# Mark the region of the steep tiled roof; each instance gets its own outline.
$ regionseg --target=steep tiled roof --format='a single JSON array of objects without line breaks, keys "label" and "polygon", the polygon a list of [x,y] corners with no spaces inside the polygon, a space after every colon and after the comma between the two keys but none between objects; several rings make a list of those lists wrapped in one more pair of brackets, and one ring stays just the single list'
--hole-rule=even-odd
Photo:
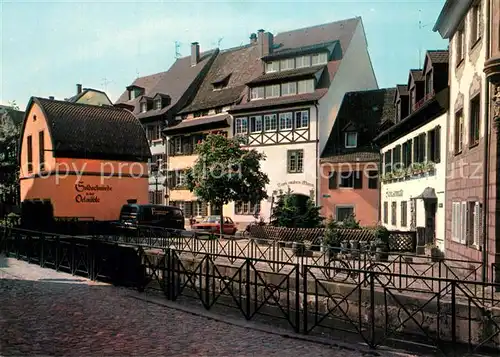
[{"label": "steep tiled roof", "polygon": [[321,159],[321,162],[339,163],[346,162],[344,163],[351,162],[375,162],[380,160],[380,152],[375,148],[371,151],[360,151],[349,153],[335,155],[326,157]]},{"label": "steep tiled roof", "polygon": [[444,64],[449,63],[449,54],[448,50],[429,50],[428,53],[431,60],[433,64]]},{"label": "steep tiled roof", "polygon": [[[352,92],[346,93],[341,105],[333,128],[321,156],[323,158],[330,158],[336,156],[341,160],[348,160],[360,158],[378,157],[378,149],[372,142],[373,138],[377,135],[382,123],[392,120],[395,115],[394,99],[396,88],[386,88],[384,89],[371,90]],[[344,130],[348,126],[353,126],[358,134],[358,147],[353,149],[345,148]],[[367,153],[373,153],[373,156],[368,155]]]},{"label": "steep tiled roof", "polygon": [[77,101],[82,98],[86,93],[91,92],[95,92],[104,94],[110,103],[112,103],[111,101],[105,92],[103,91],[98,90],[90,88],[83,88],[81,92],[78,94],[67,99],[66,100],[73,103],[79,102]]},{"label": "steep tiled roof", "polygon": [[255,109],[262,109],[281,105],[300,104],[317,101],[324,96],[327,92],[327,88],[317,89],[315,92],[295,95],[289,96],[285,96],[267,99],[259,100],[255,100],[242,103],[232,108],[229,112],[238,112]]},{"label": "steep tiled roof", "polygon": [[265,61],[289,57],[296,55],[309,54],[316,53],[321,50],[328,50],[332,52],[337,44],[339,44],[338,40],[323,43],[308,45],[302,47],[290,48],[284,48],[280,47],[280,44],[273,46],[273,52],[270,54],[261,58]]},{"label": "steep tiled roof", "polygon": [[32,97],[28,106],[27,111],[28,113],[34,102],[39,105],[45,116],[54,148],[54,157],[79,158],[89,158],[105,160],[140,161],[145,163],[151,155],[148,142],[143,128],[141,124],[132,113],[126,110],[108,106],[98,106]]},{"label": "steep tiled roof", "polygon": [[410,70],[410,74],[414,79],[414,81],[424,81],[425,78],[424,77],[422,69],[412,69]]},{"label": "steep tiled roof", "polygon": [[398,91],[400,95],[407,95],[409,94],[407,85],[405,84],[399,84],[395,87],[397,87],[397,91]]},{"label": "steep tiled roof", "polygon": [[218,49],[201,53],[199,63],[195,66],[191,66],[191,57],[187,56],[176,60],[168,71],[138,78],[131,84],[144,89],[144,96],[152,98],[158,93],[162,94],[169,95],[171,99],[171,104],[159,110],[153,109],[141,114],[139,103],[141,96],[130,101],[128,91],[124,91],[115,104],[123,103],[134,105],[134,113],[140,119],[157,116],[164,114],[172,108],[176,106],[183,106],[187,104],[198,87],[200,81],[215,58],[218,53]]},{"label": "steep tiled roof", "polygon": [[[207,74],[196,95],[190,105],[181,110],[181,113],[187,113],[212,108],[232,105],[240,100],[246,90],[246,83],[257,76],[262,73],[262,65],[259,59],[259,51],[258,46],[248,45],[222,51],[218,55]],[[214,83],[220,81],[230,76],[225,88],[218,90],[214,90]]]},{"label": "steep tiled roof", "polygon": [[316,66],[310,67],[291,70],[268,73],[262,75],[258,77],[247,83],[247,84],[252,85],[267,83],[275,81],[279,81],[283,79],[294,79],[302,77],[312,76],[321,70],[325,68],[325,65]]},{"label": "steep tiled roof", "polygon": [[273,41],[278,51],[287,49],[304,47],[316,44],[320,44],[338,40],[340,42],[342,51],[345,52],[348,47],[354,33],[362,18],[357,17],[349,19],[309,27],[280,33],[275,36]]}]

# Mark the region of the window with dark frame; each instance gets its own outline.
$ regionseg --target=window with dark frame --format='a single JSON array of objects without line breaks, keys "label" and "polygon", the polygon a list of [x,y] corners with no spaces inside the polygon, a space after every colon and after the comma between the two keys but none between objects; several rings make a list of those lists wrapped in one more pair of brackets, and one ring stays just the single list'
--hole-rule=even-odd
[{"label": "window with dark frame", "polygon": [[33,170],[33,152],[32,141],[32,137],[30,134],[27,138],[27,167],[28,173],[31,173]]},{"label": "window with dark frame", "polygon": [[480,131],[480,95],[478,94],[472,99],[470,103],[469,132],[469,146],[474,146],[479,143]]},{"label": "window with dark frame", "polygon": [[287,153],[287,161],[288,165],[287,169],[288,173],[302,173],[303,171],[303,150],[288,150]]},{"label": "window with dark frame", "polygon": [[396,169],[400,169],[401,167],[401,145],[396,145],[393,149],[393,168]]},{"label": "window with dark frame", "polygon": [[45,148],[44,131],[40,131],[39,134],[39,159],[40,171],[43,171],[44,169],[45,157]]},{"label": "window with dark frame", "polygon": [[439,163],[440,161],[440,149],[441,151],[440,142],[440,126],[438,126],[433,129],[427,132],[427,145],[428,161],[434,162],[435,163]]},{"label": "window with dark frame", "polygon": [[384,202],[383,205],[383,222],[386,224],[388,224],[388,202]]},{"label": "window with dark frame", "polygon": [[338,178],[337,177],[337,173],[334,171],[330,171],[328,177],[328,187],[331,191],[332,190],[337,188],[337,182]]},{"label": "window with dark frame", "polygon": [[336,206],[336,221],[341,222],[354,215],[354,207],[352,206]]},{"label": "window with dark frame", "polygon": [[392,172],[392,150],[388,150],[388,151],[384,153],[384,173],[388,173]]},{"label": "window with dark frame", "polygon": [[479,2],[474,5],[471,10],[470,32],[471,47],[475,45],[475,44],[481,37],[481,28],[480,30],[481,14],[480,7],[481,3]]},{"label": "window with dark frame", "polygon": [[391,223],[392,225],[396,225],[397,223],[397,202],[392,202],[391,205]]},{"label": "window with dark frame", "polygon": [[456,33],[456,44],[455,48],[456,54],[456,64],[457,66],[461,63],[464,58],[465,52],[465,40],[464,25],[462,24]]},{"label": "window with dark frame", "polygon": [[401,204],[401,227],[407,227],[407,201],[402,201]]},{"label": "window with dark frame", "polygon": [[454,137],[454,150],[455,154],[458,154],[462,152],[463,148],[463,137],[464,125],[463,110],[461,109],[455,113]]},{"label": "window with dark frame", "polygon": [[426,91],[426,95],[431,95],[429,94],[433,93],[433,71],[432,69],[427,72],[425,81]]},{"label": "window with dark frame", "polygon": [[378,171],[374,170],[370,171],[368,171],[368,188],[371,189],[378,189]]}]

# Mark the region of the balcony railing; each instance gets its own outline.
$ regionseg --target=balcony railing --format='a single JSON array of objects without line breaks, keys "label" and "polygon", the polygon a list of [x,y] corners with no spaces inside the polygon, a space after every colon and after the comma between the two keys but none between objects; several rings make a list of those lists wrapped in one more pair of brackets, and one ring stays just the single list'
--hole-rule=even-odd
[{"label": "balcony railing", "polygon": [[426,94],[426,95],[413,105],[413,112],[419,109],[422,105],[435,96],[435,93],[434,88],[432,91]]}]

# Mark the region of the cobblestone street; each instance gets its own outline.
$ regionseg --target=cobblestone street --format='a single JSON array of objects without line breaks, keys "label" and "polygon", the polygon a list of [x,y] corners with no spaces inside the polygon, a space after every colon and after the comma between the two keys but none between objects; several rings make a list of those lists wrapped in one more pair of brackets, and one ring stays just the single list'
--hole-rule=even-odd
[{"label": "cobblestone street", "polygon": [[356,357],[364,355],[360,351],[344,349],[307,341],[288,338],[254,329],[245,328],[199,316],[138,299],[140,294],[129,289],[119,288],[73,276],[12,259],[0,258],[0,356],[24,355],[81,356],[132,356],[265,356],[321,356]]}]

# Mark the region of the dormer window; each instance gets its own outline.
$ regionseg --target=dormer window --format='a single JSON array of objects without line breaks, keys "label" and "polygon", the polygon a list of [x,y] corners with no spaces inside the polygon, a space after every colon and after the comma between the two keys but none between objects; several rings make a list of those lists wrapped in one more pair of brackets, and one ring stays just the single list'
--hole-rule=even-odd
[{"label": "dormer window", "polygon": [[357,146],[357,139],[358,133],[356,132],[346,132],[345,135],[345,147],[348,148],[356,148]]},{"label": "dormer window", "polygon": [[295,67],[295,60],[294,58],[291,58],[282,60],[281,59],[280,66],[281,71],[290,70],[294,69]]},{"label": "dormer window", "polygon": [[427,72],[425,81],[426,89],[426,95],[429,96],[433,93],[434,90],[433,85],[433,71],[432,69]]},{"label": "dormer window", "polygon": [[402,114],[401,99],[398,99],[397,103],[396,104],[396,122],[399,122],[402,118]]},{"label": "dormer window", "polygon": [[270,62],[266,63],[266,73],[276,72],[279,71],[279,61],[272,61],[274,62]]},{"label": "dormer window", "polygon": [[299,68],[310,67],[311,63],[311,57],[309,56],[302,56],[296,58],[296,68]]},{"label": "dormer window", "polygon": [[252,100],[259,99],[264,99],[264,87],[256,87],[251,89],[251,98]]},{"label": "dormer window", "polygon": [[298,93],[300,94],[305,93],[309,93],[314,92],[314,79],[309,79],[307,80],[303,80],[298,82]]},{"label": "dormer window", "polygon": [[213,89],[214,91],[221,90],[227,87],[230,78],[232,73],[231,73],[229,74],[228,74],[224,77],[220,78],[217,80],[213,82],[212,81]]},{"label": "dormer window", "polygon": [[160,98],[161,99],[156,99],[155,102],[155,109],[158,110],[162,109],[162,99]]},{"label": "dormer window", "polygon": [[143,113],[147,111],[147,104],[148,103],[144,102],[140,104],[140,109],[141,113]]},{"label": "dormer window", "polygon": [[132,100],[138,97],[143,94],[143,89],[139,87],[133,86],[129,87],[127,87],[129,92],[129,100]]},{"label": "dormer window", "polygon": [[410,90],[410,105],[413,110],[415,110],[416,98],[416,94],[415,87],[412,87]]},{"label": "dormer window", "polygon": [[328,63],[327,62],[327,53],[321,53],[319,54],[313,55],[311,59],[312,63],[312,66],[324,64]]}]

